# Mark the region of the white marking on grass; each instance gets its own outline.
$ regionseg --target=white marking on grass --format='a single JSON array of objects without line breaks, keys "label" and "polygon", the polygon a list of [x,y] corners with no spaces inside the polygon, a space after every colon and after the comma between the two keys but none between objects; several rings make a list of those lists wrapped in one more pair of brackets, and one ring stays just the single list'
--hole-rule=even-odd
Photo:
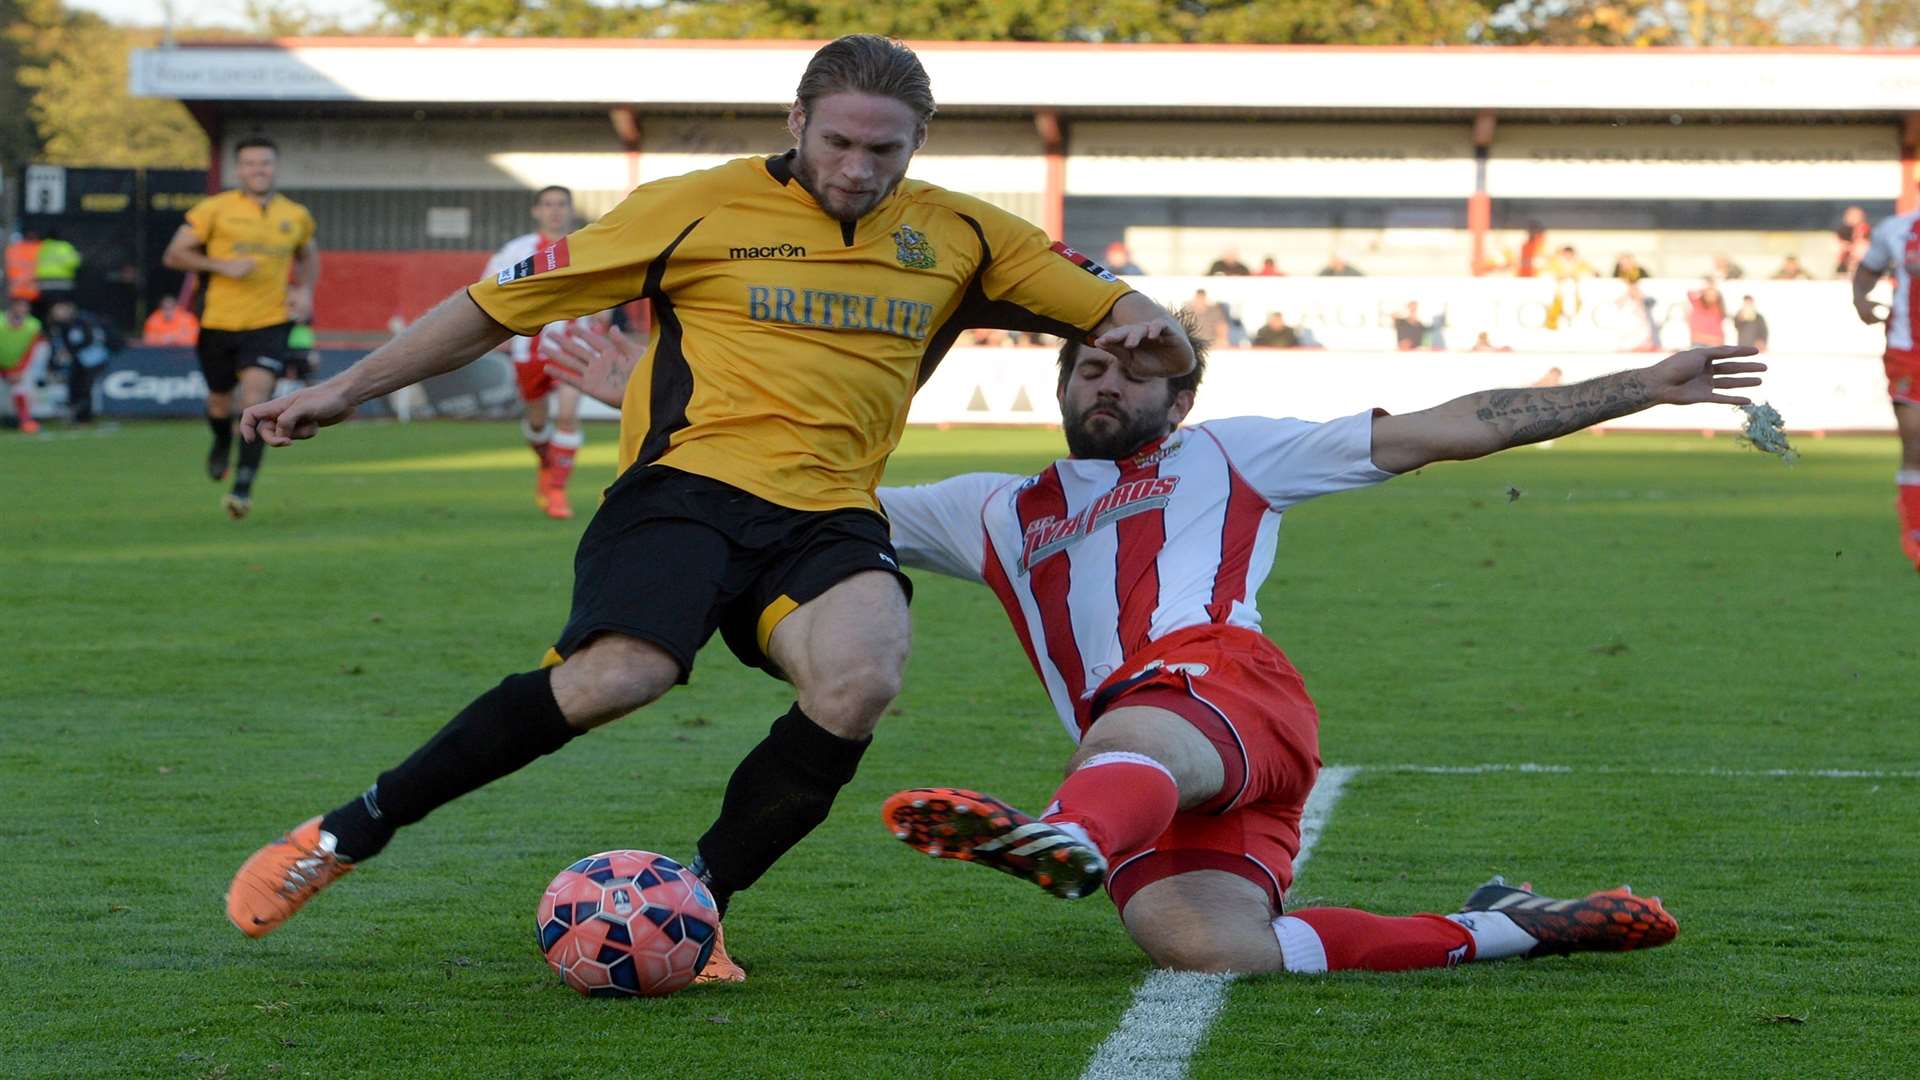
[{"label": "white marking on grass", "polygon": [[1484,763],[1468,765],[1428,765],[1403,763],[1356,766],[1367,771],[1440,775],[1471,775],[1504,773],[1527,774],[1573,774],[1743,778],[1887,779],[1920,779],[1920,769],[1896,770],[1822,768],[1789,768],[1755,769],[1711,767],[1677,767],[1575,766],[1535,763]]},{"label": "white marking on grass", "polygon": [[[1156,970],[1144,980],[1116,1030],[1097,1050],[1082,1075],[1082,1080],[1183,1080],[1192,1055],[1204,1039],[1224,1003],[1227,990],[1235,975]],[[1296,880],[1323,832],[1332,808],[1357,768],[1336,766],[1323,768],[1302,811],[1300,848],[1292,864]]]}]

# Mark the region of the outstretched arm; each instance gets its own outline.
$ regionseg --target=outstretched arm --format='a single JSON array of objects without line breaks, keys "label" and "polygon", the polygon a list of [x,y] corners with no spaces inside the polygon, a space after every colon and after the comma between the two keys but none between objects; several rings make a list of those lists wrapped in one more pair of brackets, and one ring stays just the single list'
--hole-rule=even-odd
[{"label": "outstretched arm", "polygon": [[246,440],[263,439],[271,446],[285,446],[295,439],[311,438],[320,428],[345,420],[360,403],[462,366],[495,347],[511,335],[509,330],[493,320],[462,289],[442,302],[398,336],[333,377],[289,395],[247,408],[238,426]]},{"label": "outstretched arm", "polygon": [[1548,440],[1660,404],[1719,403],[1745,405],[1750,400],[1717,391],[1760,385],[1760,378],[1739,376],[1766,370],[1764,362],[1722,362],[1757,352],[1751,347],[1712,347],[1679,352],[1656,364],[1567,386],[1483,391],[1458,398],[1433,408],[1398,416],[1378,416],[1373,423],[1373,461],[1379,469],[1401,474],[1438,460],[1469,460],[1516,446]]}]

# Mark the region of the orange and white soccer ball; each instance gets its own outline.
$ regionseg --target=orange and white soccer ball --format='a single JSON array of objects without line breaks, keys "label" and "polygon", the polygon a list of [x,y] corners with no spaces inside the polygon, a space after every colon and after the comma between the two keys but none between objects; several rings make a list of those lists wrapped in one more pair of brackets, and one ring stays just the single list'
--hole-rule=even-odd
[{"label": "orange and white soccer ball", "polygon": [[705,965],[718,937],[719,913],[708,889],[689,869],[664,855],[638,850],[615,850],[588,856],[563,869],[548,886],[535,912],[539,945],[550,966],[575,990],[590,997],[655,996],[670,994],[690,984]]}]

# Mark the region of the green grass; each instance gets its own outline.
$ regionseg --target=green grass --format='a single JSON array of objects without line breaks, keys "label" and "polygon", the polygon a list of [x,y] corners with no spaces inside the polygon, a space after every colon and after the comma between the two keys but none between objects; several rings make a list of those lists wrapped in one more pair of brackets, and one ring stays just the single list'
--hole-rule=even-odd
[{"label": "green grass", "polygon": [[[830,822],[735,904],[729,939],[752,981],[644,1002],[583,1002],[557,984],[532,947],[531,910],[547,877],[579,854],[619,845],[688,853],[734,765],[790,700],[782,687],[710,650],[689,689],[435,815],[272,938],[247,942],[225,923],[219,899],[238,860],[277,831],[354,793],[502,675],[529,667],[564,620],[576,523],[552,524],[533,511],[529,462],[510,424],[351,425],[269,458],[252,520],[229,524],[197,468],[204,428],[145,424],[94,436],[0,440],[9,493],[0,578],[0,913],[0,1072],[10,1076],[1075,1076],[1120,1017],[1146,968],[1103,899],[1065,905],[999,876],[916,857],[879,830],[877,802],[902,785],[969,782],[1033,805],[1050,790],[1069,746],[987,592],[922,575],[908,688]],[[1325,760],[1360,766],[1295,897],[1391,912],[1448,909],[1493,871],[1568,893],[1624,881],[1665,896],[1684,930],[1660,952],[1406,974],[1238,982],[1192,1070],[1195,1076],[1898,1076],[1920,1072],[1920,945],[1912,914],[1920,779],[1754,775],[1776,769],[1917,770],[1915,576],[1894,550],[1891,438],[1819,440],[1793,468],[1718,439],[1612,436],[1445,467],[1290,512],[1262,610],[1321,703]],[[976,468],[1025,471],[1053,456],[1057,434],[912,431],[889,477],[907,483]],[[610,470],[612,430],[594,429],[575,502]],[[1540,763],[1570,771],[1437,774],[1384,767]]]}]

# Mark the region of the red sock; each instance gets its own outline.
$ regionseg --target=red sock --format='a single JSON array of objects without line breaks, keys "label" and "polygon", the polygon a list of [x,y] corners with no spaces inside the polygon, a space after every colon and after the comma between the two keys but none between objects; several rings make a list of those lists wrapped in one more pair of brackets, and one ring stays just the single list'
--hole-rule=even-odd
[{"label": "red sock", "polygon": [[522,430],[529,446],[539,460],[541,469],[545,469],[549,465],[550,449],[550,440],[554,431],[550,424],[545,428],[536,430],[523,418]]},{"label": "red sock", "polygon": [[1096,754],[1068,776],[1055,793],[1053,803],[1043,820],[1051,822],[1071,822],[1082,827],[1110,864],[1148,845],[1167,828],[1178,809],[1179,791],[1167,768],[1145,755],[1116,752]]},{"label": "red sock", "polygon": [[1474,959],[1473,939],[1465,927],[1432,913],[1393,918],[1345,908],[1301,909],[1274,921],[1287,971],[1305,973],[1346,970],[1393,971],[1447,967]]},{"label": "red sock", "polygon": [[1909,559],[1920,565],[1920,471],[1902,469],[1899,475],[1898,511],[1902,549]]},{"label": "red sock", "polygon": [[27,391],[23,389],[16,389],[12,395],[13,403],[22,427],[31,421],[31,417],[29,399]]},{"label": "red sock", "polygon": [[546,463],[552,474],[554,486],[565,487],[573,468],[577,451],[584,444],[584,433],[577,430],[573,432],[557,431],[553,433],[547,447]]}]

